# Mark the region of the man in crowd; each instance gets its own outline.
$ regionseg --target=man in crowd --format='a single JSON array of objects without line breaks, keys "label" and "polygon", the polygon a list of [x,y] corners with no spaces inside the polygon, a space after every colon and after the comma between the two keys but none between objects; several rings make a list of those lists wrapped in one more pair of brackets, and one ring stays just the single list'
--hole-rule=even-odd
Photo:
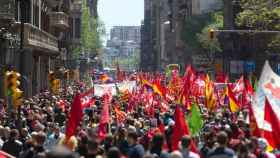
[{"label": "man in crowd", "polygon": [[227,147],[228,140],[228,136],[226,132],[222,131],[217,134],[217,143],[218,143],[216,148],[212,151],[209,152],[207,157],[210,158],[237,158],[234,151],[231,149]]},{"label": "man in crowd", "polygon": [[[174,110],[174,106],[170,105],[168,110],[157,112],[152,112],[147,113],[143,105],[127,108],[129,106],[126,101],[121,105],[126,113],[124,119],[114,119],[119,117],[113,110],[115,105],[110,104],[110,113],[111,117],[106,127],[107,134],[103,140],[98,131],[100,118],[102,118],[101,111],[103,106],[101,98],[95,98],[97,103],[90,107],[91,115],[84,115],[83,122],[75,129],[76,133],[72,136],[75,140],[74,145],[71,145],[71,151],[66,150],[56,147],[59,145],[71,144],[71,139],[67,142],[64,141],[65,137],[65,129],[70,108],[70,104],[74,95],[67,92],[65,96],[60,96],[52,97],[50,93],[45,92],[29,99],[21,108],[21,119],[16,123],[21,125],[21,134],[17,131],[18,126],[13,122],[4,121],[6,116],[1,117],[0,137],[3,143],[2,150],[16,157],[25,158],[33,158],[37,157],[48,158],[75,158],[79,155],[84,158],[106,157],[111,158],[116,158],[124,156],[128,158],[200,158],[236,158],[245,158],[249,156],[249,158],[274,158],[272,154],[267,152],[267,143],[263,143],[254,140],[244,127],[249,126],[244,124],[244,119],[242,125],[232,119],[233,114],[226,112],[211,113],[206,111],[204,113],[204,125],[197,138],[193,139],[190,134],[182,136],[179,146],[179,151],[170,151],[173,141],[173,137],[176,126],[175,117],[173,116]],[[197,153],[191,150],[192,142],[197,148]],[[64,100],[64,106],[58,105],[57,100]],[[74,91],[81,91],[77,86],[73,86]],[[89,123],[95,126],[87,125],[85,119],[90,119]],[[126,111],[126,109],[134,109],[134,111]],[[237,131],[241,134],[233,133]],[[245,133],[249,137],[244,137]]]},{"label": "man in crowd", "polygon": [[18,157],[21,151],[22,151],[23,145],[18,139],[19,133],[17,129],[12,129],[10,133],[9,139],[3,144],[2,150],[13,156]]}]

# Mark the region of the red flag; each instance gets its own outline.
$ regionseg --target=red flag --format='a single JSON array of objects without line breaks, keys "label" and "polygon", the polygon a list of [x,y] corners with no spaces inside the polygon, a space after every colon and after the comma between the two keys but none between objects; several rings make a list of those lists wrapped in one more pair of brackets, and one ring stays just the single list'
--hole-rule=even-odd
[{"label": "red flag", "polygon": [[103,108],[101,114],[100,123],[99,121],[98,134],[100,139],[103,140],[105,137],[107,133],[107,122],[108,124],[110,119],[109,108],[109,97],[110,96],[106,95],[102,98],[104,98],[104,103]]},{"label": "red flag", "polygon": [[15,158],[15,157],[3,151],[0,151],[0,158]]},{"label": "red flag", "polygon": [[[196,78],[195,72],[191,65],[187,66],[184,77],[183,78],[184,82],[183,80],[183,85],[181,94],[179,102],[185,104],[186,107],[189,108],[190,102],[190,100],[189,100],[192,94],[193,90],[193,85]],[[185,98],[185,102],[184,100]]]},{"label": "red flag", "polygon": [[237,81],[235,86],[232,91],[235,93],[241,93],[245,88],[244,80],[244,76],[241,76],[239,80]]},{"label": "red flag", "polygon": [[116,113],[116,118],[118,123],[123,122],[125,121],[126,117],[126,113],[125,112],[120,110],[118,107],[114,107],[115,115]]},{"label": "red flag", "polygon": [[161,84],[161,80],[160,79],[156,79],[152,86],[154,93],[156,93],[165,98],[166,96],[166,91],[165,86],[164,88]]},{"label": "red flag", "polygon": [[249,114],[249,121],[251,122],[249,122],[251,134],[253,136],[259,137],[261,136],[261,132],[259,128],[258,129],[258,124],[257,124],[254,112],[252,108],[252,105],[250,105],[248,106]]},{"label": "red flag", "polygon": [[243,109],[245,107],[251,106],[252,99],[254,92],[253,88],[248,79],[246,79],[244,80],[245,88],[242,93],[242,105]]},{"label": "red flag", "polygon": [[216,82],[221,83],[227,83],[228,81],[228,77],[225,73],[219,72],[217,72],[216,77]]},{"label": "red flag", "polygon": [[271,105],[266,97],[265,102],[265,109],[264,118],[265,122],[264,127],[264,137],[268,142],[270,147],[274,148],[272,149],[279,148],[280,146],[280,121],[277,116],[273,109],[272,109]]},{"label": "red flag", "polygon": [[74,98],[73,102],[72,103],[71,110],[68,117],[69,117],[67,122],[66,129],[66,140],[69,140],[75,133],[75,131],[79,125],[80,121],[81,122],[83,115],[82,105],[81,102],[81,98],[80,94],[77,94]]},{"label": "red flag", "polygon": [[233,113],[238,111],[239,110],[241,106],[237,100],[230,86],[226,87],[228,88],[227,91],[228,93],[227,94],[229,101],[229,106],[232,113],[233,111]]},{"label": "red flag", "polygon": [[[179,106],[177,106],[175,110],[174,117],[175,115],[175,124],[173,128],[172,146],[172,150],[178,150],[178,146],[181,139],[184,135],[190,135],[189,129],[187,124],[186,123],[184,115]],[[197,153],[197,149],[194,143],[192,141],[191,145],[191,149],[192,151]]]},{"label": "red flag", "polygon": [[245,87],[247,92],[251,95],[255,94],[254,93],[254,90],[249,80],[247,79],[245,79],[244,83],[245,81]]},{"label": "red flag", "polygon": [[125,73],[121,72],[119,65],[119,63],[117,63],[117,67],[116,70],[117,68],[116,73],[116,77],[117,81],[123,81],[124,79],[124,74]]}]

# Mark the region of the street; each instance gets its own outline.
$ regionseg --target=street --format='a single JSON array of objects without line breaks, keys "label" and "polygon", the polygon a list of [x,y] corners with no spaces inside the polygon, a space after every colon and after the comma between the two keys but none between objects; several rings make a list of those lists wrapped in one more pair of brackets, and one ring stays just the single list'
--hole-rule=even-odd
[{"label": "street", "polygon": [[280,158],[280,59],[279,55],[280,11],[280,0],[230,0],[226,1],[214,0],[126,0],[120,1],[110,0],[0,0],[0,144],[0,158],[213,158]]}]

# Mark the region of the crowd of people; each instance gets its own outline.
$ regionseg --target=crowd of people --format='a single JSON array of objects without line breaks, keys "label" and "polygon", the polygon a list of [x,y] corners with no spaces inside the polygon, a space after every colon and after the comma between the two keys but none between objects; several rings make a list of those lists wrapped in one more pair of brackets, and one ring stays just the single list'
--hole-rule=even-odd
[{"label": "crowd of people", "polygon": [[[153,116],[147,114],[144,106],[137,106],[137,109],[131,112],[126,112],[126,103],[121,103],[121,108],[126,114],[121,123],[116,117],[116,113],[110,110],[110,122],[107,126],[107,131],[105,137],[101,138],[98,132],[100,119],[102,118],[102,110],[103,102],[102,98],[92,96],[95,101],[92,105],[84,109],[83,119],[79,126],[75,129],[75,135],[69,140],[65,142],[65,131],[69,113],[74,96],[79,91],[84,91],[80,86],[74,85],[68,90],[63,92],[59,95],[54,95],[47,90],[31,98],[25,100],[22,106],[15,111],[7,111],[7,107],[1,99],[0,132],[0,146],[1,150],[12,156],[22,158],[128,158],[228,158],[269,158],[280,157],[276,151],[272,152],[268,152],[269,145],[265,139],[254,137],[251,134],[250,129],[245,117],[246,113],[240,113],[238,119],[234,119],[231,113],[225,110],[220,110],[214,113],[203,110],[202,116],[204,123],[203,127],[197,136],[183,135],[180,139],[177,150],[173,149],[172,143],[175,125],[174,110],[180,106],[170,103],[167,111],[163,112],[156,110]],[[118,98],[114,97],[111,102],[117,102]],[[189,111],[182,108],[183,113],[188,113]]]}]

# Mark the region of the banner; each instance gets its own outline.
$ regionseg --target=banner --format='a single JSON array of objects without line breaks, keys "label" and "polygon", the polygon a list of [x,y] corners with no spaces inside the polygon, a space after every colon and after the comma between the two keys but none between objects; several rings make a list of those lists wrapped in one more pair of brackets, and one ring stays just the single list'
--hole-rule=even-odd
[{"label": "banner", "polygon": [[258,88],[255,94],[253,101],[253,109],[256,119],[259,128],[265,129],[268,128],[264,120],[264,116],[265,96],[268,99],[273,109],[276,113],[278,118],[280,118],[280,112],[279,114],[280,108],[280,76],[279,76],[273,71],[268,62],[269,61],[266,61],[264,66],[262,72],[258,85]]},{"label": "banner", "polygon": [[112,94],[113,95],[117,95],[117,92],[116,87],[122,92],[128,90],[130,92],[132,92],[136,87],[136,81],[124,81],[124,82],[107,84],[95,84],[94,86],[95,92],[95,96],[101,97],[102,96],[107,92],[108,92],[109,89]]}]

